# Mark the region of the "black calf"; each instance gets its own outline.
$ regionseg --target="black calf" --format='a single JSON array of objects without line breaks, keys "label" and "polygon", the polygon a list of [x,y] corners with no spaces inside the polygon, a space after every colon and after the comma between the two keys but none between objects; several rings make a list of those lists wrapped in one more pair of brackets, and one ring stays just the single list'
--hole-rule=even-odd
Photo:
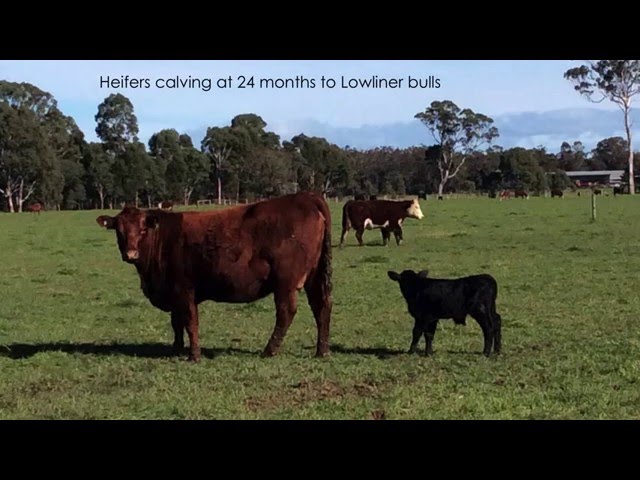
[{"label": "black calf", "polygon": [[474,275],[456,279],[430,279],[426,270],[417,273],[411,270],[406,270],[399,274],[390,270],[387,275],[393,280],[399,282],[402,294],[407,303],[409,312],[415,320],[412,340],[409,353],[415,353],[422,334],[424,334],[426,342],[425,355],[433,354],[432,344],[439,319],[453,319],[456,324],[466,325],[466,316],[470,315],[477,321],[483,331],[484,339],[483,355],[489,356],[493,348],[494,353],[499,354],[501,349],[501,316],[496,312],[497,282],[490,274]]}]

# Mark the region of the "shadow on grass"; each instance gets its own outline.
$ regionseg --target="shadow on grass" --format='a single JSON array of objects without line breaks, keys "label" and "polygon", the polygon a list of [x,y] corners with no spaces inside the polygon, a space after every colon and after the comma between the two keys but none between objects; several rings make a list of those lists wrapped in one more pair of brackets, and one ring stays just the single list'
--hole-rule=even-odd
[{"label": "shadow on grass", "polygon": [[370,355],[383,359],[399,355],[407,354],[405,350],[400,350],[390,349],[383,347],[348,347],[338,344],[334,344],[330,347],[332,352],[347,354]]},{"label": "shadow on grass", "polygon": [[[483,355],[482,351],[470,351],[450,350],[446,350],[446,353],[450,354],[459,355],[479,356]],[[435,349],[434,347],[434,351],[435,353]]]},{"label": "shadow on grass", "polygon": [[[408,349],[406,350],[391,349],[383,347],[347,347],[340,344],[335,344],[330,347],[332,352],[347,354],[370,355],[375,356],[380,359],[385,359],[400,355],[408,355],[406,356],[417,355],[422,356],[423,352],[423,348],[419,348],[417,352],[413,354],[408,354]],[[447,350],[443,350],[443,353],[467,356],[482,356],[482,351],[469,351]],[[437,355],[438,351],[434,349],[434,355]]]},{"label": "shadow on grass", "polygon": [[[380,242],[370,241],[372,242],[365,242],[365,244],[361,246],[357,244],[345,244],[341,248],[339,244],[333,245],[332,244],[332,248],[340,250],[348,248],[362,248],[360,249],[367,247],[387,247],[390,245],[384,245]],[[394,242],[394,246],[396,246],[395,244]]]},{"label": "shadow on grass", "polygon": [[[145,358],[167,358],[187,355],[187,348],[177,356],[170,344],[156,343],[144,343],[140,344],[124,343],[101,344],[79,343],[57,343],[25,344],[15,343],[17,344],[0,345],[0,356],[8,357],[14,359],[22,359],[31,357],[39,353],[48,352],[62,352],[70,354],[80,353],[78,354],[111,356],[120,355]],[[261,352],[231,347],[225,348],[201,348],[201,355],[206,358],[213,358],[225,354],[236,354],[257,355]]]}]

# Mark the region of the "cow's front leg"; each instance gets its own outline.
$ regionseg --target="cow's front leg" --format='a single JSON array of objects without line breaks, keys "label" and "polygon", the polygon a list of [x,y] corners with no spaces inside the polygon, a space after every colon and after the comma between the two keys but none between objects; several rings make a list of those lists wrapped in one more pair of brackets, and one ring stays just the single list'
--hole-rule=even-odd
[{"label": "cow's front leg", "polygon": [[282,343],[297,311],[297,293],[295,289],[292,290],[284,288],[280,288],[274,294],[274,298],[276,309],[276,324],[269,340],[262,354],[263,357],[268,357],[275,356],[279,351]]}]

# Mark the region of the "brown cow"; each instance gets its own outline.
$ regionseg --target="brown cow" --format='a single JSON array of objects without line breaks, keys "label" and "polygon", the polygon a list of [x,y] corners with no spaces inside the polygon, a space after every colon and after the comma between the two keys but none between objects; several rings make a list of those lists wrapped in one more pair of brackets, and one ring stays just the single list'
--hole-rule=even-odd
[{"label": "brown cow", "polygon": [[173,208],[173,203],[169,201],[163,201],[158,204],[158,208],[166,210],[172,210]]},{"label": "brown cow", "polygon": [[552,198],[557,196],[558,197],[562,198],[563,196],[563,191],[560,189],[552,189],[551,192],[551,196]]},{"label": "brown cow", "polygon": [[384,200],[350,201],[346,202],[343,208],[342,227],[340,246],[342,248],[347,234],[350,228],[354,228],[356,238],[360,246],[364,245],[362,237],[365,229],[371,230],[377,228],[381,229],[383,240],[383,245],[387,246],[392,231],[399,246],[402,241],[402,223],[406,217],[420,219],[424,218],[418,199],[399,201]]},{"label": "brown cow", "polygon": [[276,325],[262,356],[276,356],[296,312],[298,291],[304,287],[317,325],[317,343],[316,356],[327,356],[332,302],[331,216],[326,201],[317,194],[302,192],[252,204],[204,212],[173,212],[125,208],[115,217],[101,216],[96,219],[101,226],[115,230],[122,260],[134,265],[140,277],[142,290],[152,305],[170,314],[175,337],[173,347],[178,352],[184,348],[184,328],[188,334],[190,346],[189,360],[198,361],[201,355],[198,334],[198,304],[206,300],[230,303],[250,303],[274,293]]},{"label": "brown cow", "polygon": [[529,199],[529,195],[527,191],[523,189],[516,189],[514,193],[515,198],[524,198]]},{"label": "brown cow", "polygon": [[38,203],[33,203],[35,204],[30,205],[27,207],[27,211],[34,213],[36,213],[39,215],[43,208],[42,204]]},{"label": "brown cow", "polygon": [[511,198],[512,192],[508,190],[502,190],[499,195],[499,200],[502,201],[503,199],[507,199]]}]

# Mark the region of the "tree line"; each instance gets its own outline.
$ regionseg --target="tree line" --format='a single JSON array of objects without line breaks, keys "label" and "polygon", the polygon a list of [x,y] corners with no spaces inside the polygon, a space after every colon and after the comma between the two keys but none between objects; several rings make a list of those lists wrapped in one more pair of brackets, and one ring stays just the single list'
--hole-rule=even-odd
[{"label": "tree line", "polygon": [[97,142],[88,142],[72,117],[64,114],[51,94],[31,84],[0,81],[0,209],[20,212],[30,202],[42,203],[47,209],[66,209],[117,208],[127,203],[150,207],[165,199],[188,205],[199,199],[242,201],[281,195],[299,190],[315,190],[331,196],[368,195],[422,195],[461,192],[492,194],[503,188],[521,188],[538,194],[550,189],[573,186],[564,172],[578,170],[629,170],[634,156],[628,140],[621,137],[604,138],[590,152],[579,142],[564,142],[555,153],[542,148],[501,148],[496,142],[500,133],[489,116],[459,107],[449,100],[435,101],[416,116],[431,134],[432,143],[406,148],[380,147],[368,149],[342,148],[323,138],[299,134],[287,140],[268,130],[266,122],[256,113],[238,114],[227,125],[210,127],[196,145],[190,136],[171,128],[154,133],[146,145],[138,139],[138,123],[131,100],[119,93],[109,95],[99,104],[95,115]]}]

